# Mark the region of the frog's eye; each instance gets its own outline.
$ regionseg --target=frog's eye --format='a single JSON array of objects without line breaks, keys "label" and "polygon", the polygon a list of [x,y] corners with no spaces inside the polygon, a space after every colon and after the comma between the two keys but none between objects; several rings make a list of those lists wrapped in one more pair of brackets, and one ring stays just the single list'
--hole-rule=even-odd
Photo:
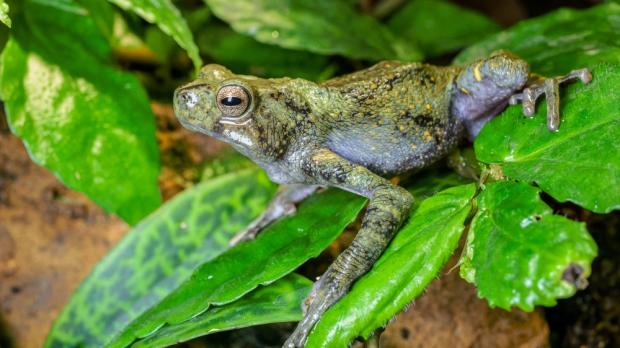
[{"label": "frog's eye", "polygon": [[217,107],[224,115],[233,117],[242,116],[250,104],[251,98],[250,93],[244,87],[237,85],[227,85],[220,88],[217,93]]}]

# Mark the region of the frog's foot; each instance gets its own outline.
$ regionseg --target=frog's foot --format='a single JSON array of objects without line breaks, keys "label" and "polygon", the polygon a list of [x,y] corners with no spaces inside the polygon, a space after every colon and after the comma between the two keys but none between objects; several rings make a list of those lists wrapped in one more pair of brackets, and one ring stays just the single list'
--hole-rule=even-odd
[{"label": "frog's foot", "polygon": [[592,80],[592,76],[590,70],[584,69],[573,70],[569,74],[562,76],[550,78],[542,78],[528,85],[523,91],[510,97],[509,104],[514,105],[520,103],[523,105],[523,114],[531,118],[534,115],[536,102],[541,95],[545,93],[547,104],[547,126],[550,131],[558,131],[560,122],[559,105],[559,85],[563,83],[578,79],[587,84]]},{"label": "frog's foot", "polygon": [[265,212],[263,213],[242,231],[238,233],[229,241],[229,245],[233,246],[243,241],[254,239],[263,229],[275,221],[282,217],[294,214],[296,210],[295,204],[301,201],[313,192],[317,190],[318,186],[308,185],[295,185],[287,185],[283,186],[269,205]]},{"label": "frog's foot", "polygon": [[291,215],[296,212],[296,207],[294,203],[287,200],[279,199],[276,197],[269,206],[266,211],[262,214],[243,230],[235,235],[229,242],[229,246],[234,246],[241,242],[255,239],[255,238],[262,230],[273,222],[282,217]]},{"label": "frog's foot", "polygon": [[474,155],[473,150],[469,149],[460,149],[458,148],[447,156],[447,166],[456,172],[459,176],[477,181],[478,181],[481,173],[481,169]]},{"label": "frog's foot", "polygon": [[[229,246],[234,246],[242,242],[255,239],[258,234],[271,222],[270,215],[266,212],[262,214],[257,218],[253,221],[243,230],[234,235],[229,241]],[[294,205],[292,209],[289,208],[287,209],[291,212],[287,214],[292,214],[296,211]]]},{"label": "frog's foot", "polygon": [[[303,347],[310,331],[318,321],[323,313],[347,292],[349,284],[352,280],[337,280],[336,273],[330,268],[314,285],[310,295],[306,298],[302,304],[302,308],[304,315],[303,319],[299,322],[295,330],[284,344],[283,348],[294,348]],[[340,274],[346,278],[349,276]]]}]

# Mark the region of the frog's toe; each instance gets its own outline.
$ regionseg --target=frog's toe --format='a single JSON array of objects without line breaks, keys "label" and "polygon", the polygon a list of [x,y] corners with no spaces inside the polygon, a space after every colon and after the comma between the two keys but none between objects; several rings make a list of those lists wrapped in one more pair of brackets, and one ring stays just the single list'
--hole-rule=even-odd
[{"label": "frog's toe", "polygon": [[229,241],[229,246],[232,247],[244,241],[247,241],[255,239],[257,235],[261,230],[259,226],[255,224],[251,224],[250,226],[234,235]]},{"label": "frog's toe", "polygon": [[307,338],[309,330],[311,329],[307,329],[301,330],[299,325],[291,336],[286,340],[283,346],[283,348],[300,348],[304,347],[305,342]]},{"label": "frog's toe", "polygon": [[535,108],[537,100],[544,91],[540,85],[536,84],[523,90],[523,98],[522,102],[523,110],[524,115],[528,117],[533,117],[535,113]]},{"label": "frog's toe", "polygon": [[535,108],[537,99],[544,93],[544,85],[541,83],[535,83],[523,89],[521,93],[518,93],[511,96],[508,101],[510,105],[515,105],[521,103],[523,110],[523,114],[528,117],[532,117],[535,113]]},{"label": "frog's toe", "polygon": [[512,105],[516,105],[520,103],[523,99],[523,95],[522,93],[518,93],[513,95],[509,98],[509,104]]},{"label": "frog's toe", "polygon": [[311,293],[302,304],[304,311],[304,317],[298,324],[294,331],[285,343],[283,347],[288,348],[299,347],[303,347],[310,332],[314,326],[319,320],[323,313],[337,301],[341,297],[346,293],[346,288],[330,277],[323,276],[315,284]]},{"label": "frog's toe", "polygon": [[303,315],[305,316],[308,312],[312,303],[313,303],[315,298],[316,298],[320,282],[319,283],[320,278],[317,278],[317,280],[314,284],[310,294],[305,298],[301,305]]},{"label": "frog's toe", "polygon": [[564,83],[579,79],[585,84],[589,83],[592,79],[592,75],[589,69],[585,68],[571,71],[571,72],[563,76],[544,79],[542,89],[546,97],[547,105],[547,126],[550,131],[556,131],[559,129],[560,121],[560,113],[559,109],[560,105],[560,91],[559,86]]},{"label": "frog's toe", "polygon": [[552,78],[536,78],[536,81],[527,85],[521,92],[513,95],[508,100],[509,104],[513,105],[521,103],[523,108],[523,114],[531,118],[535,113],[536,101],[544,94],[546,98],[547,108],[547,126],[549,130],[554,131],[559,130],[560,120],[559,104],[560,96],[559,85],[563,83],[572,81],[578,79],[587,85],[592,79],[592,75],[589,69],[579,69],[571,71],[569,74]]},{"label": "frog's toe", "polygon": [[584,69],[580,69],[572,70],[570,73],[563,76],[559,77],[559,82],[562,83],[570,81],[576,79],[578,79],[582,81],[582,83],[587,84],[591,82],[592,80],[592,76],[591,71],[587,68],[582,68]]},{"label": "frog's toe", "polygon": [[321,314],[329,307],[325,302],[321,303],[317,303],[317,301],[313,301],[311,305],[308,308],[302,320],[298,324],[294,331],[285,343],[283,347],[286,348],[303,347],[310,332],[316,323],[320,318]]}]

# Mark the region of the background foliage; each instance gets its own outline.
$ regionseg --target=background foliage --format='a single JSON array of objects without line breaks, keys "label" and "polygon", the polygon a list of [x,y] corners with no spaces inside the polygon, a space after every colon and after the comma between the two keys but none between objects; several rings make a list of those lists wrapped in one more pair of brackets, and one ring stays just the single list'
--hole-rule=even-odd
[{"label": "background foliage", "polygon": [[[453,61],[461,65],[501,48],[509,49],[528,61],[537,74],[558,75],[583,66],[593,69],[594,81],[589,85],[575,84],[563,89],[561,130],[551,134],[544,126],[545,105],[541,104],[535,117],[523,118],[519,106],[512,107],[484,128],[474,145],[481,180],[471,182],[439,169],[417,174],[415,182],[403,184],[418,200],[408,221],[373,269],[356,283],[349,294],[327,312],[310,336],[308,346],[344,346],[357,336],[368,337],[415,298],[435,278],[467,230],[459,272],[493,306],[531,310],[537,305],[550,305],[583,287],[598,249],[583,224],[555,214],[539,194],[543,191],[557,202],[570,201],[599,214],[620,208],[619,96],[615,87],[620,79],[620,5],[610,2],[582,10],[562,9],[505,29],[477,12],[444,1],[412,0],[393,8],[366,8],[351,0],[286,1],[264,0],[219,1],[121,0],[28,0],[0,2],[2,53],[0,57],[0,94],[12,131],[22,139],[33,160],[54,172],[67,186],[85,194],[135,227],[84,281],[58,319],[48,337],[47,346],[126,346],[137,340],[137,346],[159,346],[213,332],[263,323],[300,319],[299,301],[310,291],[309,280],[291,272],[323,250],[362,211],[365,200],[333,189],[317,194],[302,204],[298,213],[271,226],[256,240],[229,249],[226,241],[262,210],[276,187],[249,162],[228,156],[218,165],[206,163],[204,181],[162,205],[157,180],[160,168],[154,121],[148,98],[169,97],[173,88],[190,77],[205,62],[218,62],[239,73],[263,76],[293,76],[319,81],[387,59],[449,63],[449,58],[465,46]],[[158,66],[156,77],[141,73],[140,67],[124,66],[121,57],[129,55]]]}]

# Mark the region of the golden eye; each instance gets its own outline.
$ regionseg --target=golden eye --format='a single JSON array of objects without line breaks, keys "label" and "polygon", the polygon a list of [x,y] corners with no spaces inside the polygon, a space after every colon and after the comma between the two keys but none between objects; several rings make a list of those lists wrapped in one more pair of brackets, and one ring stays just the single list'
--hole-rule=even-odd
[{"label": "golden eye", "polygon": [[220,111],[225,115],[235,117],[243,115],[249,106],[251,101],[251,97],[248,91],[244,87],[237,85],[228,85],[220,88],[217,93],[217,105]]}]

